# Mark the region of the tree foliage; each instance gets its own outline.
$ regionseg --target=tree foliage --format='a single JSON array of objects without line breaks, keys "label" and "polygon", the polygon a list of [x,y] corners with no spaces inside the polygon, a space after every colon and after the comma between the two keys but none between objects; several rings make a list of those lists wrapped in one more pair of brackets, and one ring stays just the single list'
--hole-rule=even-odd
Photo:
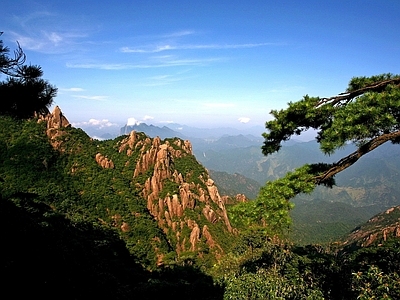
[{"label": "tree foliage", "polygon": [[2,40],[0,40],[0,73],[6,76],[5,80],[0,82],[0,94],[1,98],[0,115],[9,115],[15,117],[24,119],[32,117],[36,113],[48,113],[48,107],[53,103],[53,99],[56,95],[57,89],[46,80],[42,79],[43,72],[40,66],[34,65],[25,65],[26,56],[19,44],[17,48],[14,52],[14,56],[10,56],[8,47],[5,47]]},{"label": "tree foliage", "polygon": [[270,113],[276,118],[266,123],[267,133],[262,134],[265,139],[262,150],[265,155],[278,151],[281,147],[281,142],[289,140],[292,135],[300,135],[304,130],[313,129],[318,130],[317,139],[322,151],[327,154],[331,154],[337,149],[352,141],[358,146],[358,150],[334,164],[326,165],[323,172],[314,173],[317,185],[323,183],[327,180],[354,163],[362,156],[389,140],[395,143],[400,143],[400,75],[385,74],[370,77],[356,77],[352,78],[346,91],[336,96],[328,98],[310,97],[306,95],[301,101],[290,103],[288,108],[280,111],[274,110]]},{"label": "tree foliage", "polygon": [[[317,141],[320,145],[320,149],[326,154],[331,154],[351,141],[359,148],[349,155],[332,164],[321,163],[306,165],[288,174],[283,178],[273,182],[267,182],[254,202],[244,203],[232,209],[233,217],[242,223],[263,222],[268,226],[285,225],[288,219],[288,210],[292,206],[284,203],[300,193],[309,193],[318,185],[334,186],[334,176],[353,164],[361,157],[388,141],[396,144],[400,143],[400,75],[383,74],[370,77],[356,77],[352,78],[345,92],[333,97],[327,98],[304,96],[302,100],[288,103],[288,108],[279,110],[272,110],[273,120],[266,122],[267,132],[263,134],[265,140],[261,150],[265,156],[281,150],[282,142],[289,140],[293,135],[298,135],[307,130],[312,129],[317,131]],[[275,220],[278,216],[282,216],[282,219]]]}]

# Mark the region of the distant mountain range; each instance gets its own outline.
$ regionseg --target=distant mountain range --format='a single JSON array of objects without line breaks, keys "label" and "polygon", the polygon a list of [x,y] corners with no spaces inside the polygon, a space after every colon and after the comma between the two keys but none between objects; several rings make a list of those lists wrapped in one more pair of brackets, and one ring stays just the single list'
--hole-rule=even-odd
[{"label": "distant mountain range", "polygon": [[[263,185],[268,181],[274,180],[283,176],[288,172],[307,163],[325,162],[330,163],[337,161],[355,150],[355,146],[350,144],[338,150],[330,156],[324,155],[320,150],[317,141],[303,142],[292,140],[284,144],[279,152],[265,157],[261,152],[263,138],[248,134],[222,135],[218,130],[207,131],[177,124],[171,124],[174,130],[166,126],[162,127],[141,123],[131,126],[125,126],[121,128],[121,134],[127,134],[133,130],[146,133],[150,137],[158,136],[162,139],[166,138],[177,137],[190,140],[193,146],[193,152],[199,162],[208,169],[217,172],[225,172],[229,174],[239,174]],[[336,176],[337,187],[330,189],[321,188],[316,190],[311,197],[305,196],[309,200],[315,199],[328,200],[333,199],[356,206],[372,205],[377,202],[384,204],[383,209],[391,206],[400,204],[400,188],[398,184],[400,180],[400,147],[386,143],[363,157],[355,164]]]},{"label": "distant mountain range", "polygon": [[[294,223],[292,237],[299,243],[312,243],[333,240],[348,232],[358,224],[365,222],[374,215],[393,206],[400,205],[400,146],[387,143],[361,158],[357,163],[336,176],[337,185],[331,189],[319,187],[310,195],[300,195],[292,200],[296,205],[292,213]],[[133,130],[142,131],[151,137],[158,136],[162,138],[177,136],[191,141],[193,146],[193,152],[200,163],[207,168],[222,194],[233,196],[240,193],[253,200],[257,195],[260,187],[268,181],[274,180],[283,176],[288,172],[307,163],[325,162],[330,163],[337,161],[355,150],[355,146],[350,144],[329,156],[324,155],[320,150],[317,141],[304,142],[293,140],[286,142],[278,153],[266,156],[261,153],[263,137],[233,131],[230,135],[221,131],[195,129],[172,124],[173,129],[166,126],[159,127],[142,123],[134,126],[124,126],[121,130],[121,134],[126,134]]]},{"label": "distant mountain range", "polygon": [[159,127],[155,125],[143,123],[138,123],[133,125],[127,125],[123,126],[120,130],[120,135],[129,134],[133,130],[145,133],[151,137],[159,136],[161,139],[166,138],[178,137],[184,139],[188,139],[192,142],[193,139],[201,139],[209,141],[212,140],[216,140],[223,136],[248,135],[255,136],[261,138],[262,133],[265,131],[263,127],[248,127],[242,130],[234,128],[227,127],[207,128],[200,128],[183,125],[174,123],[170,123],[166,126]]}]

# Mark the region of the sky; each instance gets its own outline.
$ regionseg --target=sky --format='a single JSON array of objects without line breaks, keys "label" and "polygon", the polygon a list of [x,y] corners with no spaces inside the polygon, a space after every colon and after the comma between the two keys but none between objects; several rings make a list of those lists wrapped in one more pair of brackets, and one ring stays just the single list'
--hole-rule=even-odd
[{"label": "sky", "polygon": [[223,127],[246,128],[250,126],[262,126],[271,119],[270,110],[284,109],[289,101],[298,101],[305,95],[327,97],[337,95],[345,90],[350,79],[355,76],[369,76],[384,73],[400,74],[400,0],[330,0],[274,0],[234,0],[118,1],[87,0],[81,1],[3,0],[1,6],[0,31],[4,32],[0,39],[13,51],[18,41],[26,54],[28,63],[42,66],[45,80],[59,88],[53,106],[58,105],[71,123],[76,127],[89,126],[118,129],[128,123],[144,122],[160,126],[171,122],[203,128]]}]

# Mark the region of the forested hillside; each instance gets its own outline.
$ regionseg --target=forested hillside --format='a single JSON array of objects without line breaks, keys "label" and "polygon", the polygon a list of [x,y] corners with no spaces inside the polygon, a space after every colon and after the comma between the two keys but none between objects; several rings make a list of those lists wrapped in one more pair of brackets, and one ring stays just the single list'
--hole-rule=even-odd
[{"label": "forested hillside", "polygon": [[[10,283],[15,280],[26,264],[30,269],[43,263],[43,273],[30,283],[37,286],[38,291],[46,287],[46,281],[53,289],[72,280],[78,290],[88,288],[82,295],[76,290],[71,292],[81,296],[91,293],[102,295],[101,281],[117,276],[113,281],[116,289],[123,291],[126,284],[124,272],[129,272],[128,281],[134,280],[136,276],[152,277],[146,270],[155,270],[163,265],[173,273],[175,266],[183,269],[183,278],[191,272],[195,274],[200,266],[209,267],[217,261],[231,243],[231,229],[222,199],[205,169],[198,164],[191,153],[191,144],[178,139],[161,141],[157,139],[152,140],[143,134],[133,132],[118,139],[99,142],[88,137],[83,131],[71,127],[57,107],[53,113],[38,119],[18,120],[7,117],[0,117],[1,164],[0,169],[3,222],[7,229],[6,241],[11,246],[4,257],[5,272],[10,272]],[[28,255],[23,255],[22,241],[34,245]],[[79,283],[81,276],[93,278],[86,284]],[[53,268],[50,264],[50,260],[58,261]],[[64,275],[57,279],[59,272]],[[141,287],[142,279],[137,284]]]},{"label": "forested hillside", "polygon": [[[356,206],[365,206],[380,203],[382,210],[391,206],[400,204],[400,189],[397,183],[400,179],[400,147],[388,143],[360,160],[356,165],[342,172],[336,176],[336,186],[332,189],[318,189],[312,194],[307,196],[307,200],[328,199],[343,202]],[[279,152],[266,157],[261,154],[260,146],[242,147],[234,147],[217,151],[209,149],[203,156],[199,155],[197,157],[208,169],[233,174],[237,173],[254,180],[263,185],[267,181],[277,179],[298,167],[306,163],[324,162],[329,163],[337,161],[343,156],[349,154],[356,148],[352,145],[348,145],[331,155],[324,155],[319,149],[316,141],[296,142],[284,144]]]},{"label": "forested hillside", "polygon": [[[216,191],[209,179],[204,183],[207,173],[183,147],[169,141],[174,147],[173,170],[186,175],[178,178],[191,178],[196,184],[185,191],[193,191],[194,206],[187,208],[168,220],[168,196],[177,193],[180,205],[182,200],[180,190],[186,183],[177,183],[166,178],[159,194],[165,201],[163,216],[146,200],[144,188],[157,167],[153,166],[136,177],[138,166],[146,166],[145,152],[150,154],[154,141],[138,133],[102,142],[90,139],[83,131],[65,125],[67,120],[59,113],[57,122],[53,115],[41,121],[37,119],[20,121],[6,117],[0,117],[2,159],[0,175],[3,234],[6,246],[2,256],[3,271],[6,289],[16,296],[35,295],[49,299],[65,289],[64,297],[79,299],[108,296],[118,299],[129,299],[137,295],[142,299],[156,299],[166,292],[178,299],[219,299],[231,297],[240,299],[247,294],[253,300],[264,294],[291,299],[297,295],[313,295],[317,299],[338,299],[361,292],[368,276],[375,276],[376,269],[366,270],[359,279],[351,277],[352,272],[359,269],[365,259],[380,266],[378,270],[388,274],[384,282],[394,288],[396,277],[389,275],[399,264],[399,249],[394,237],[388,236],[386,240],[395,242],[365,256],[364,252],[340,252],[312,247],[294,247],[278,238],[266,239],[257,231],[240,229],[241,234],[233,234],[225,222],[223,212],[218,204],[213,202],[210,191]],[[385,253],[391,253],[392,258],[390,267],[376,260]],[[197,236],[196,248],[192,248],[193,228],[202,228],[202,232]],[[334,288],[344,280],[350,281],[340,293]],[[328,274],[338,278],[328,284]],[[341,259],[350,260],[350,264],[341,265]],[[18,289],[22,281],[28,289]],[[186,227],[190,222],[199,226]],[[197,190],[205,193],[196,197]],[[132,135],[138,140],[132,144]],[[201,195],[208,199],[203,203]],[[309,274],[304,278],[305,268]],[[164,148],[160,140],[158,147]]]},{"label": "forested hillside", "polygon": [[[350,95],[359,95],[370,89],[378,94],[366,94],[369,101],[381,96],[392,97],[387,119],[372,118],[368,124],[347,125],[346,134],[328,133],[343,118],[342,109],[366,110],[364,106],[354,108],[349,101],[335,107],[344,97],[324,99],[305,97],[304,101],[289,105],[289,110],[273,111],[276,119],[266,124],[270,131],[265,137],[263,152],[267,154],[279,150],[281,141],[307,127],[320,128],[319,141],[327,152],[344,145],[354,134],[359,140],[359,150],[333,164],[316,164],[306,165],[262,186],[256,198],[250,202],[244,197],[222,197],[209,173],[195,158],[191,144],[188,140],[151,138],[140,132],[132,132],[112,140],[99,141],[91,138],[83,131],[73,127],[57,106],[51,114],[48,109],[58,90],[40,77],[44,74],[39,66],[25,66],[25,55],[19,46],[14,57],[7,56],[9,50],[0,42],[0,72],[8,77],[0,83],[0,143],[0,199],[3,242],[1,260],[2,292],[10,298],[71,299],[161,299],[400,299],[400,236],[398,207],[392,207],[354,230],[349,237],[326,246],[312,245],[298,246],[289,241],[291,199],[302,193],[310,193],[319,185],[334,186],[334,176],[386,141],[399,143],[398,78],[388,74],[372,78],[354,78],[350,85]],[[397,173],[388,163],[385,170],[395,177]],[[375,101],[371,111],[367,104],[368,118],[375,109]],[[385,100],[382,109],[387,109]]]}]

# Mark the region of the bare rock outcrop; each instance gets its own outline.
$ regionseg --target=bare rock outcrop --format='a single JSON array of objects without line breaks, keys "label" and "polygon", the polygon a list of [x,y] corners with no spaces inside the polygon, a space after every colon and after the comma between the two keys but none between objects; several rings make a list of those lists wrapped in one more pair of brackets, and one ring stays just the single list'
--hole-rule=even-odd
[{"label": "bare rock outcrop", "polygon": [[198,225],[196,223],[192,230],[190,236],[190,242],[191,246],[190,251],[196,251],[197,249],[197,243],[198,243],[200,239],[200,235],[201,231]]},{"label": "bare rock outcrop", "polygon": [[222,217],[229,232],[232,232],[232,227],[229,220],[225,206],[225,204],[219,193],[217,188],[214,183],[213,179],[208,179],[206,183],[207,188],[210,196],[213,202],[217,204],[221,210],[222,214]]},{"label": "bare rock outcrop", "polygon": [[[202,213],[196,218],[205,218],[211,224],[222,221],[226,226],[227,231],[232,231],[225,207],[224,200],[220,195],[217,188],[209,177],[207,171],[198,178],[203,184],[186,182],[187,177],[192,176],[191,172],[184,174],[175,169],[175,161],[187,155],[193,155],[191,142],[180,139],[161,141],[159,137],[151,139],[132,131],[127,137],[120,142],[118,152],[125,153],[129,156],[135,151],[139,151],[139,155],[135,162],[135,168],[133,172],[133,178],[149,174],[141,188],[142,194],[147,202],[147,207],[152,216],[156,219],[159,225],[165,233],[173,232],[176,248],[178,254],[184,251],[197,251],[203,247],[198,244],[204,242],[202,236],[210,247],[221,253],[222,249],[212,236],[210,229],[206,226],[201,229],[197,222],[187,217],[186,210],[195,210],[200,204]],[[176,185],[174,192],[161,196],[165,184]]]},{"label": "bare rock outcrop", "polygon": [[[233,232],[230,224],[225,206],[225,198],[221,197],[216,186],[206,170],[198,178],[192,178],[194,172],[186,169],[184,174],[180,173],[178,168],[175,168],[175,163],[189,155],[193,155],[192,144],[186,140],[177,139],[161,141],[159,137],[152,139],[143,134],[133,131],[119,142],[117,150],[122,156],[126,154],[126,167],[130,164],[135,167],[131,175],[135,182],[135,186],[141,193],[147,204],[148,211],[156,220],[161,229],[168,235],[172,245],[176,245],[177,254],[187,251],[202,251],[203,247],[201,243],[205,243],[216,253],[223,253],[222,249],[213,235],[214,224],[218,222],[225,225],[226,231]],[[47,133],[54,148],[62,151],[62,139],[58,138],[67,133],[62,128],[71,126],[57,105],[51,114],[41,117],[39,121],[47,121]],[[104,168],[115,168],[114,162],[99,147],[94,158],[98,165]],[[111,216],[113,226],[124,232],[130,232],[131,226],[120,215]],[[81,167],[78,163],[72,166],[72,174]],[[163,258],[161,254],[157,263],[162,264]],[[164,189],[168,184],[168,194]]]},{"label": "bare rock outcrop", "polygon": [[47,132],[46,130],[47,135],[50,139],[50,141],[52,145],[55,149],[60,149],[61,143],[61,141],[57,138],[64,134],[64,132],[60,130],[62,128],[71,126],[69,122],[65,116],[63,114],[58,106],[56,106],[53,111],[53,112],[48,114],[44,116],[40,116],[38,121],[41,122],[46,122],[47,124]]},{"label": "bare rock outcrop", "polygon": [[218,217],[214,210],[208,205],[206,205],[203,209],[203,211],[202,211],[207,220],[211,223],[214,223],[218,221]]},{"label": "bare rock outcrop", "polygon": [[223,252],[224,252],[220,245],[214,241],[214,240],[209,230],[209,227],[206,225],[203,226],[202,235],[206,240],[207,245],[212,249],[215,249],[217,254],[217,256],[222,256]]},{"label": "bare rock outcrop", "polygon": [[53,111],[49,116],[48,114],[47,124],[47,128],[50,129],[56,129],[64,127],[70,126],[70,124],[66,117],[63,114],[58,106],[56,106]]},{"label": "bare rock outcrop", "polygon": [[113,161],[100,153],[97,153],[95,157],[96,162],[103,168],[109,168],[113,169],[115,167]]},{"label": "bare rock outcrop", "polygon": [[400,206],[396,206],[391,208],[390,208],[384,212],[379,214],[372,218],[365,224],[360,227],[356,230],[352,232],[344,243],[348,245],[353,245],[355,244],[364,247],[370,246],[372,244],[378,244],[386,241],[390,238],[400,238]]}]

